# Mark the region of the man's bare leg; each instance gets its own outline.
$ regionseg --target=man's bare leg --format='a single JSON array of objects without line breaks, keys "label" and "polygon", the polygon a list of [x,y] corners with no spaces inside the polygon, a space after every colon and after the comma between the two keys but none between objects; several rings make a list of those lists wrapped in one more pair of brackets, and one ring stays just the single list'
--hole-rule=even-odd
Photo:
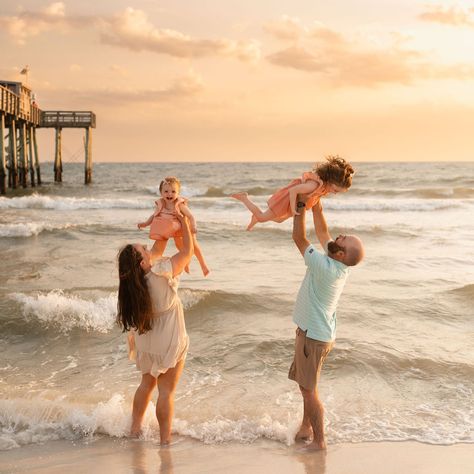
[{"label": "man's bare leg", "polygon": [[247,207],[252,214],[252,217],[247,229],[249,231],[254,227],[256,223],[261,222],[266,222],[275,219],[275,214],[269,208],[264,212],[254,203],[248,198],[248,193],[244,192],[240,192],[238,193],[231,194],[231,197],[240,201]]},{"label": "man's bare leg", "polygon": [[300,390],[303,396],[306,405],[307,413],[313,432],[313,441],[306,447],[311,450],[326,450],[326,445],[324,431],[324,409],[318,395],[317,388],[311,391],[300,386]]},{"label": "man's bare leg", "polygon": [[303,418],[299,431],[295,434],[295,441],[311,441],[313,438],[313,428],[312,428],[308,412],[307,402],[303,396],[304,409]]}]

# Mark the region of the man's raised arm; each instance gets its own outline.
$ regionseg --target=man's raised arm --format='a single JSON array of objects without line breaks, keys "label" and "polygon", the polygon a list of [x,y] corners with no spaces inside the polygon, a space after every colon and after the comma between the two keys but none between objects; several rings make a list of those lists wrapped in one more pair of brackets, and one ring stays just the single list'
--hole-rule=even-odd
[{"label": "man's raised arm", "polygon": [[306,210],[304,205],[302,206],[304,202],[304,197],[302,201],[299,194],[297,200],[297,210],[300,214],[293,217],[293,232],[292,237],[296,245],[303,256],[307,247],[311,244],[310,243],[306,236],[305,220]]},{"label": "man's raised arm", "polygon": [[333,240],[330,234],[323,212],[321,201],[319,200],[312,209],[313,215],[313,220],[317,237],[323,249],[326,249],[327,242]]}]

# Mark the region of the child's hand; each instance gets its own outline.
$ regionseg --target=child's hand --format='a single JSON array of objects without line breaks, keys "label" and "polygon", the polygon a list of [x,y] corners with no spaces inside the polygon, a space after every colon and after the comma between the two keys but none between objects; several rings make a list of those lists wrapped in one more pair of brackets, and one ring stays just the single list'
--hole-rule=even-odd
[{"label": "child's hand", "polygon": [[144,227],[145,227],[143,223],[138,223],[137,226],[138,229],[140,229]]},{"label": "child's hand", "polygon": [[197,233],[197,228],[195,223],[191,223],[191,232],[195,234]]}]

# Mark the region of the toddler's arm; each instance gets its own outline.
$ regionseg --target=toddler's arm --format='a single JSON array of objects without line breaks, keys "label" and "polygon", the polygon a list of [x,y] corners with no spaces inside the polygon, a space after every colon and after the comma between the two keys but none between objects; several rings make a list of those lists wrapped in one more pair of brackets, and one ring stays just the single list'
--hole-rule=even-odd
[{"label": "toddler's arm", "polygon": [[190,227],[192,233],[196,233],[197,231],[195,219],[190,210],[186,204],[183,203],[179,205],[179,209],[181,213],[189,219]]},{"label": "toddler's arm", "polygon": [[148,226],[151,225],[152,219],[153,221],[154,214],[153,214],[145,221],[137,224],[137,227],[140,229]]},{"label": "toddler's arm", "polygon": [[296,210],[296,202],[298,194],[309,194],[316,190],[320,185],[314,181],[308,181],[307,182],[300,184],[294,186],[289,189],[289,196],[290,208],[293,216],[300,214]]}]

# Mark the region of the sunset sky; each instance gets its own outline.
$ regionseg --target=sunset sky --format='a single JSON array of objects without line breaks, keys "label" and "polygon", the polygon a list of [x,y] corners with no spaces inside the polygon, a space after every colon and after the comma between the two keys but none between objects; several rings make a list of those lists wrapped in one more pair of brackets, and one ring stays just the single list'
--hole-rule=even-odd
[{"label": "sunset sky", "polygon": [[[339,154],[353,161],[457,161],[474,159],[474,1],[364,0],[237,0],[186,0],[91,0],[52,2],[35,0],[0,0],[0,80],[25,80],[18,72],[29,64],[28,81],[42,110],[93,110],[97,115],[97,128],[93,133],[93,161],[314,161],[326,154]],[[65,160],[83,146],[80,132],[64,130]],[[52,130],[39,130],[42,160],[51,160],[54,139]]]}]

